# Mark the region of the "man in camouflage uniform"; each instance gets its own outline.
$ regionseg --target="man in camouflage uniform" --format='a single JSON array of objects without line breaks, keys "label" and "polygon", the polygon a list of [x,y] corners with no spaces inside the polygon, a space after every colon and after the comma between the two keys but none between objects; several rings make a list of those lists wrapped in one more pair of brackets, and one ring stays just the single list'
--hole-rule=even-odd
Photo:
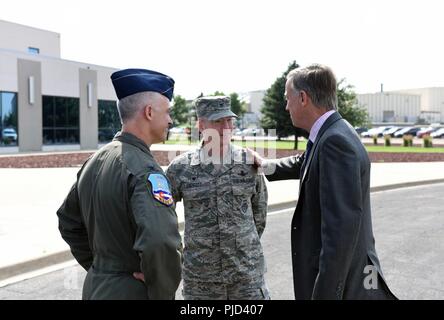
[{"label": "man in camouflage uniform", "polygon": [[183,280],[183,295],[185,299],[269,299],[269,294],[264,279],[266,268],[260,239],[265,227],[267,208],[267,191],[263,176],[258,174],[253,165],[247,164],[246,152],[230,143],[233,127],[233,118],[237,116],[230,110],[230,98],[223,96],[199,98],[195,101],[200,131],[203,135],[203,141],[198,149],[182,154],[172,161],[166,172],[171,182],[173,195],[176,202],[183,199],[185,210],[185,220]]},{"label": "man in camouflage uniform", "polygon": [[136,69],[128,69],[116,72],[111,76],[119,101],[118,109],[122,124],[122,132],[117,134],[114,140],[96,152],[83,166],[77,175],[77,179],[64,202],[57,212],[59,220],[59,229],[64,240],[69,244],[72,254],[82,267],[88,272],[84,282],[82,299],[173,299],[181,278],[181,256],[182,246],[170,187],[162,169],[156,162],[149,149],[150,145],[164,140],[171,120],[169,113],[169,105],[173,92],[174,80],[164,75],[150,70]]}]

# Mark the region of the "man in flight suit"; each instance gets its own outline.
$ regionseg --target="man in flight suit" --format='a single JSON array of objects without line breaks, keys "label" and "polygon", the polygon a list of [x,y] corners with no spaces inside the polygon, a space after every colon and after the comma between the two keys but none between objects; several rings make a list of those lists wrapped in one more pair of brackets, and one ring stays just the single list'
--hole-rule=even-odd
[{"label": "man in flight suit", "polygon": [[174,299],[176,291],[181,279],[181,266],[182,246],[178,228],[178,223],[169,182],[160,166],[156,162],[150,151],[150,144],[164,141],[170,124],[169,107],[174,87],[174,80],[166,75],[153,71],[140,69],[127,69],[112,73],[111,78],[119,101],[118,108],[122,124],[122,129],[111,142],[99,150],[87,160],[77,175],[77,179],[64,202],[57,212],[60,232],[64,240],[69,244],[72,254],[81,266],[88,272],[83,287],[82,299]]}]

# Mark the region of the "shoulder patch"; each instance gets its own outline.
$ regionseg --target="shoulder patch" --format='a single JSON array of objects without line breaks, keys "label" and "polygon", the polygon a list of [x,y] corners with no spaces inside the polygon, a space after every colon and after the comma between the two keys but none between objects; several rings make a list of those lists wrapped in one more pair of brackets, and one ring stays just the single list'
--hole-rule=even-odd
[{"label": "shoulder patch", "polygon": [[161,174],[157,173],[153,173],[148,175],[148,181],[151,185],[152,193],[154,199],[163,204],[169,207],[173,205],[173,198],[171,192],[169,188],[168,182],[165,176]]}]

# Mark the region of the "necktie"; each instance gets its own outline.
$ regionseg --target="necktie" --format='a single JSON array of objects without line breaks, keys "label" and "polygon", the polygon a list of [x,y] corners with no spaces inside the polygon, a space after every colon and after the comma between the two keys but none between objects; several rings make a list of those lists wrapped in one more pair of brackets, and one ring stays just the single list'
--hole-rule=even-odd
[{"label": "necktie", "polygon": [[313,142],[310,140],[308,140],[304,157],[304,160],[301,167],[301,179],[303,175],[305,170],[306,164],[307,164],[311,149],[313,145]]}]

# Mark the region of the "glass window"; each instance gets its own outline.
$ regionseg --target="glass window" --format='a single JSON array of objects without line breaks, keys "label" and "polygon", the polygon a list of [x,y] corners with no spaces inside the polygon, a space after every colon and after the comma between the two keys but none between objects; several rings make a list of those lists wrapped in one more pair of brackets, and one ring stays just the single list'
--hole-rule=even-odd
[{"label": "glass window", "polygon": [[99,142],[106,142],[111,141],[116,133],[121,129],[121,125],[116,102],[117,101],[98,100],[98,136]]},{"label": "glass window", "polygon": [[54,130],[52,129],[45,129],[44,127],[43,132],[43,144],[54,144]]},{"label": "glass window", "polygon": [[18,146],[18,118],[17,97],[17,93],[7,92],[0,92],[0,146]]},{"label": "glass window", "polygon": [[66,127],[73,128],[78,128],[79,126],[79,117],[80,117],[78,104],[78,100],[76,101],[73,99],[68,99],[65,102],[67,106],[66,121]]},{"label": "glass window", "polygon": [[48,98],[50,97],[43,96],[42,102],[43,114],[43,127],[52,127],[54,123],[54,112],[53,99]]},{"label": "glass window", "polygon": [[64,98],[60,98],[56,97],[58,98],[54,98],[54,102],[55,120],[55,126],[58,127],[66,127],[67,125],[67,110],[69,106],[68,105],[67,100],[69,99]]},{"label": "glass window", "polygon": [[79,126],[79,98],[43,96],[42,100],[43,110],[43,144],[77,144],[80,142],[79,135],[80,137]]},{"label": "glass window", "polygon": [[39,54],[39,48],[32,47],[28,47],[28,53],[35,54]]}]

